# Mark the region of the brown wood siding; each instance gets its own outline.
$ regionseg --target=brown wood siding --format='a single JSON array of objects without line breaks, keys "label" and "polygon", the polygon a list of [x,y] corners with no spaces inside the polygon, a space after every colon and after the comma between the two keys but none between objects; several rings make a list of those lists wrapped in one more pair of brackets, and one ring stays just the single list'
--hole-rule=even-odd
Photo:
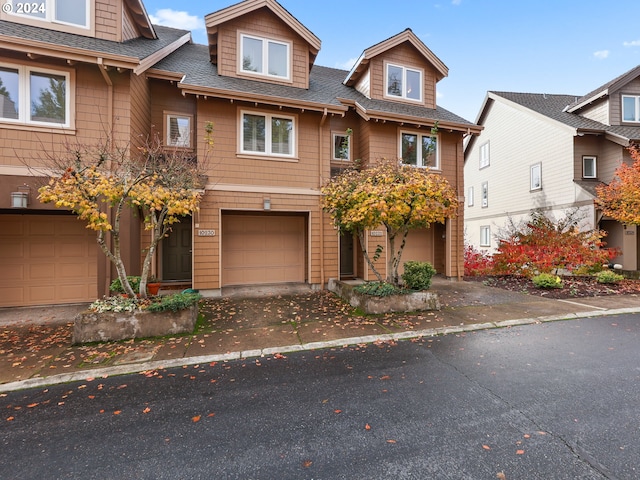
[{"label": "brown wood siding", "polygon": [[108,1],[110,0],[95,0],[95,37],[106,40],[115,41],[122,41],[121,19],[122,11],[122,0]]},{"label": "brown wood siding", "polygon": [[133,39],[138,38],[140,35],[135,25],[134,21],[131,17],[127,9],[123,5],[122,12],[122,41],[125,41]]},{"label": "brown wood siding", "polygon": [[[426,108],[436,108],[436,91],[437,71],[432,65],[425,60],[413,46],[406,42],[372,59],[370,63],[370,94],[372,99],[385,99],[385,92],[384,88],[385,84],[385,62],[389,62],[403,66],[421,69],[423,72],[423,103]],[[417,102],[406,101],[406,103],[415,104]],[[401,100],[394,100],[399,101],[405,103],[405,101]]]},{"label": "brown wood siding", "polygon": [[132,147],[137,147],[142,145],[151,133],[151,95],[149,82],[143,75],[138,76],[131,72],[130,77],[131,124],[131,143]]},{"label": "brown wood siding", "polygon": [[[307,43],[266,7],[233,20],[219,27],[218,40],[219,44],[218,71],[220,75],[238,77],[239,32],[292,43],[291,56],[291,81],[281,81],[271,78],[259,77],[260,81],[290,85],[301,88],[308,88],[309,76],[308,70],[309,58],[309,47]],[[244,78],[258,78],[251,75],[243,75]]]},{"label": "brown wood siding", "polygon": [[[150,105],[152,133],[155,137],[157,134],[164,144],[165,139],[164,124],[164,116],[165,112],[177,113],[192,116],[193,120],[192,129],[192,145],[197,145],[197,127],[198,123],[197,116],[196,98],[191,95],[184,97],[175,86],[167,82],[153,79],[149,80],[150,88],[150,96],[153,100]],[[204,121],[202,126],[204,129]]]},{"label": "brown wood siding", "polygon": [[[623,86],[620,90],[614,92],[610,92],[610,125],[622,125],[622,107],[621,103],[622,101],[621,95],[640,95],[640,78],[637,78]],[[637,123],[625,123],[625,125],[637,126]]]}]

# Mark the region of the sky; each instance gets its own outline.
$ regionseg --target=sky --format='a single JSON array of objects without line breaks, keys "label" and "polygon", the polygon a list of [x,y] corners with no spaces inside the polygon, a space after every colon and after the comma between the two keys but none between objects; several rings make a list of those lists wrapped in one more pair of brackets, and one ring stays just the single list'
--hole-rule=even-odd
[{"label": "sky", "polygon": [[[437,101],[438,105],[474,123],[488,91],[584,95],[640,64],[640,29],[637,22],[640,12],[640,2],[636,0],[442,0],[397,0],[393,1],[369,0],[277,0],[286,9],[322,41],[321,50],[314,64],[349,70],[364,49],[410,28],[449,69],[448,76],[437,84]],[[203,16],[237,3],[236,0],[192,0],[185,2],[170,0],[143,0],[152,23],[191,30],[194,43],[207,43]]]}]

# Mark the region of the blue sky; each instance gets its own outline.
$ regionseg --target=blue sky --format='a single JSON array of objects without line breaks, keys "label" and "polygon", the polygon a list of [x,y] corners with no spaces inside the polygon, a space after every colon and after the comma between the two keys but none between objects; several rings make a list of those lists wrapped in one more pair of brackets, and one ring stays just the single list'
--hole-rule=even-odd
[{"label": "blue sky", "polygon": [[[449,67],[449,76],[438,83],[438,104],[470,121],[475,120],[488,90],[539,93],[583,95],[640,64],[640,29],[637,22],[640,12],[639,0],[617,0],[610,2],[590,0],[397,0],[393,2],[377,0],[324,0],[315,2],[308,0],[278,0],[282,5],[322,41],[322,47],[315,64],[349,70],[364,49],[409,28]],[[195,43],[207,43],[203,16],[238,2],[217,0],[180,2],[173,0],[143,0],[153,23],[191,30]]]}]

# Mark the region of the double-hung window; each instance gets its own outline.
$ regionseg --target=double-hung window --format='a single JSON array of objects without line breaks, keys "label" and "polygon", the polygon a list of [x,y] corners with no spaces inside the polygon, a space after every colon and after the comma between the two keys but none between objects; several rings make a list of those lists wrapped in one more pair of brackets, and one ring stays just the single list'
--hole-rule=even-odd
[{"label": "double-hung window", "polygon": [[290,116],[249,112],[242,112],[241,117],[241,153],[272,156],[295,157],[295,118]]},{"label": "double-hung window", "polygon": [[283,79],[290,79],[290,45],[289,43],[242,34],[241,38],[240,61],[240,70],[245,73],[253,74]]},{"label": "double-hung window", "polygon": [[386,64],[386,95],[389,97],[395,97],[407,100],[422,102],[422,95],[423,76],[421,70],[406,67],[393,64]]},{"label": "double-hung window", "polygon": [[425,134],[421,134],[410,132],[401,132],[400,150],[399,155],[403,163],[420,167],[428,167],[432,169],[440,169],[439,151],[438,146],[437,135]]},{"label": "double-hung window", "polygon": [[66,72],[49,70],[22,65],[0,64],[0,122],[6,122],[61,127],[69,127],[71,122],[70,105],[70,73]]},{"label": "double-hung window", "polygon": [[5,0],[3,7],[3,11],[12,15],[40,20],[47,22],[68,25],[88,29],[90,26],[90,4],[91,0],[39,0],[30,2],[26,1]]},{"label": "double-hung window", "polygon": [[622,122],[640,122],[640,96],[622,95],[621,99],[622,103]]},{"label": "double-hung window", "polygon": [[332,160],[349,161],[350,159],[350,135],[334,133],[332,136],[333,141],[332,144]]},{"label": "double-hung window", "polygon": [[486,167],[490,165],[490,156],[489,143],[488,141],[486,142],[480,146],[479,151],[480,158],[479,161],[479,168],[481,169]]},{"label": "double-hung window", "polygon": [[481,226],[480,229],[480,246],[487,247],[491,246],[491,241],[490,226]]}]

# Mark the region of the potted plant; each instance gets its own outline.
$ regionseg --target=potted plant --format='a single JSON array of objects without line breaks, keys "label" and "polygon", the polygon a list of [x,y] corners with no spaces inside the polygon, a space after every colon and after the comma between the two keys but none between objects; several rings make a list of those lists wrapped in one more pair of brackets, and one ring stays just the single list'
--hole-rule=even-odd
[{"label": "potted plant", "polygon": [[150,276],[147,283],[147,290],[149,294],[153,296],[158,295],[161,284],[159,280],[155,277],[154,276]]}]

